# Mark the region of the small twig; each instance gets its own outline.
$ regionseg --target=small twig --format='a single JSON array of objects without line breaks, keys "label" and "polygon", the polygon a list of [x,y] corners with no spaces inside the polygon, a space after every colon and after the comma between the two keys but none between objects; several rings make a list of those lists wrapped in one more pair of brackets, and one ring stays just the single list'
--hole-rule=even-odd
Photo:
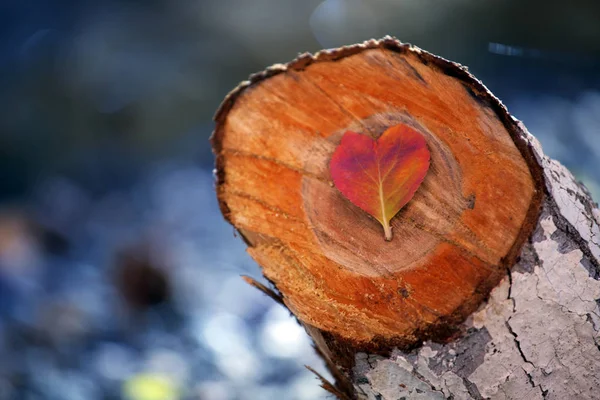
[{"label": "small twig", "polygon": [[271,298],[280,304],[285,306],[283,301],[283,297],[274,291],[251,277],[244,275],[241,276],[245,282],[258,289]]},{"label": "small twig", "polygon": [[306,364],[305,366],[307,369],[317,376],[317,377],[321,382],[321,386],[323,389],[337,397],[340,400],[351,400],[351,398],[347,395],[339,390],[338,388],[315,370]]}]

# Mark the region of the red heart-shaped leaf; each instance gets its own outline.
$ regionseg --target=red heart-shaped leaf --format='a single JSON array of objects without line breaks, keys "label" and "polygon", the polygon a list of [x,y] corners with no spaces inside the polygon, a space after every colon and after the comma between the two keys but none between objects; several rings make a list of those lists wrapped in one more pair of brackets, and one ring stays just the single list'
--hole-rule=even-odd
[{"label": "red heart-shaped leaf", "polygon": [[350,131],[345,132],[340,144],[333,153],[330,163],[330,170],[334,183],[338,190],[354,204],[377,219],[383,226],[386,240],[391,240],[392,236],[390,221],[404,205],[409,202],[424,179],[430,164],[430,154],[423,136],[413,128],[403,124],[388,128],[376,141],[368,136]]}]

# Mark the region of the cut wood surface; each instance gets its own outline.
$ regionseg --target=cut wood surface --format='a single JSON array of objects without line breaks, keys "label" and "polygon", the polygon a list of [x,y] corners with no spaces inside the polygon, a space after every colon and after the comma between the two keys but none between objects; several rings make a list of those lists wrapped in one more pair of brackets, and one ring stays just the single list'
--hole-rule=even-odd
[{"label": "cut wood surface", "polygon": [[[463,67],[391,38],[302,56],[287,65],[277,65],[253,76],[228,95],[216,115],[216,127],[212,140],[217,160],[217,193],[223,215],[235,226],[248,244],[248,252],[262,267],[265,277],[275,285],[278,295],[258,283],[254,285],[283,302],[305,327],[337,379],[338,396],[372,399],[426,398],[512,398],[518,389],[545,396],[566,383],[556,383],[575,374],[574,366],[559,364],[560,356],[542,353],[533,336],[560,344],[561,334],[551,325],[575,329],[587,343],[578,350],[588,371],[599,369],[596,298],[598,242],[597,212],[585,192],[562,167],[546,159],[533,139],[492,94]],[[385,242],[379,222],[345,199],[333,184],[329,171],[330,158],[345,131],[350,130],[377,138],[391,125],[408,124],[424,136],[431,155],[430,170],[412,200],[392,219],[393,239]],[[540,295],[542,275],[557,294]],[[564,271],[541,271],[565,262],[569,265]],[[519,345],[519,334],[529,338],[528,347]],[[555,189],[547,180],[552,179],[568,189]],[[593,278],[579,276],[586,271],[596,271]],[[546,240],[532,241],[532,232]],[[578,383],[587,385],[588,372]]]}]

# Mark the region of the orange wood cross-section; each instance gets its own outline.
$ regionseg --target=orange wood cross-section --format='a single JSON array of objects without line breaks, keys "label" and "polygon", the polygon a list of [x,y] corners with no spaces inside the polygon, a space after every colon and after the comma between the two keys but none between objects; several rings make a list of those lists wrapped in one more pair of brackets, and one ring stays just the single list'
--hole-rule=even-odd
[{"label": "orange wood cross-section", "polygon": [[[483,90],[483,86],[457,65],[389,39],[301,58],[285,66],[277,66],[254,77],[228,96],[217,115],[213,144],[217,157],[218,195],[223,213],[247,240],[249,254],[260,264],[266,277],[275,284],[288,308],[306,324],[355,343],[367,343],[374,340],[400,343],[421,340],[421,333],[461,321],[481,304],[513,263],[537,216],[541,195],[535,174],[530,169],[526,147],[510,130],[510,121]],[[424,136],[431,154],[430,170],[411,201],[391,220],[394,236],[390,243],[384,240],[380,223],[347,200],[334,186],[329,171],[329,161],[344,132],[349,130],[378,138],[389,126],[408,124]]]}]

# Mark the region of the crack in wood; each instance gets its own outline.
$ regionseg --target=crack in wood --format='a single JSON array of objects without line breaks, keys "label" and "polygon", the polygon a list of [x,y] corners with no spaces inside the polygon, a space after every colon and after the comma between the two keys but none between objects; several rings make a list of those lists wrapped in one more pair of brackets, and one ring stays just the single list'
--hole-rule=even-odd
[{"label": "crack in wood", "polygon": [[363,127],[363,129],[368,131],[368,127],[363,123],[362,118],[352,113],[344,107],[332,96],[312,79],[307,73],[304,77],[306,81],[312,85],[318,90],[327,98],[337,106],[341,112],[347,116],[355,121],[355,122]]},{"label": "crack in wood", "polygon": [[230,154],[236,156],[241,156],[271,162],[276,165],[280,166],[301,174],[312,178],[325,183],[332,186],[332,181],[324,178],[319,175],[297,167],[288,164],[276,158],[258,155],[254,153],[242,150],[230,148],[223,148],[220,154],[223,155]]}]

